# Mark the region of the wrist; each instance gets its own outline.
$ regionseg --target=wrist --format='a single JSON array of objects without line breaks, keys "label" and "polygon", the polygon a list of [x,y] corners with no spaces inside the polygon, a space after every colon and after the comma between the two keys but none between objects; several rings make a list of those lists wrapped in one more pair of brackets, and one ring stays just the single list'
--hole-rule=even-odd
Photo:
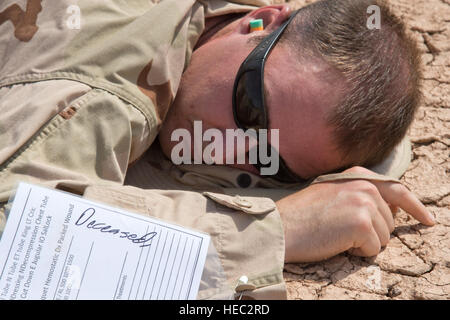
[{"label": "wrist", "polygon": [[280,217],[281,223],[283,230],[285,246],[285,256],[284,260],[286,263],[293,262],[294,262],[293,255],[293,248],[294,250],[292,243],[290,227],[289,226],[290,224],[288,220],[287,213],[288,209],[284,199],[280,200],[275,203],[277,207]]}]

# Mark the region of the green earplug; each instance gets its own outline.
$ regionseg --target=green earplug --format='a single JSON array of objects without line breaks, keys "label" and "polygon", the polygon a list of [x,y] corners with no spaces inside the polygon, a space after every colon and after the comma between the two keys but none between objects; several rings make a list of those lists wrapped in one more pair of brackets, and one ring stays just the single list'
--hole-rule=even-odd
[{"label": "green earplug", "polygon": [[262,19],[257,19],[250,21],[250,32],[256,31],[260,31],[264,30],[263,21]]}]

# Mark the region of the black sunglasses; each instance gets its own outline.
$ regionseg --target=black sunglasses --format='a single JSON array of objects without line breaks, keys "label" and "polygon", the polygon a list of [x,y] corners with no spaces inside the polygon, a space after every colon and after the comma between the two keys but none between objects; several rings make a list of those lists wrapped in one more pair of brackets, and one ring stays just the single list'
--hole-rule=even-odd
[{"label": "black sunglasses", "polygon": [[[238,127],[245,130],[252,129],[268,129],[269,122],[267,109],[265,104],[264,85],[264,65],[271,51],[289,24],[300,10],[296,10],[286,22],[285,22],[277,29],[261,41],[261,42],[248,56],[241,65],[236,77],[234,85],[232,101],[234,119]],[[298,182],[305,182],[305,180],[290,170],[278,153],[279,163],[279,170],[272,178],[280,181],[293,183]],[[259,150],[257,150],[258,158],[257,164],[253,164],[259,171],[264,165],[259,162]],[[270,153],[278,151],[269,145]]]}]

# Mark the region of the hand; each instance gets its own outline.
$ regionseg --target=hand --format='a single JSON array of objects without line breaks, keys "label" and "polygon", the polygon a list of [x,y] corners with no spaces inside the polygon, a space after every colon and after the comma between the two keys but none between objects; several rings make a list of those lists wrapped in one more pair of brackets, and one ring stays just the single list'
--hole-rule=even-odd
[{"label": "hand", "polygon": [[[430,226],[434,225],[434,219],[424,206],[406,187],[399,183],[362,180],[342,180],[315,184],[278,201],[277,205],[284,227],[286,247],[285,262],[309,262],[323,260],[347,250],[353,255],[362,256],[373,256],[379,253],[380,249],[387,244],[394,229],[394,222],[392,211],[399,207],[424,224]],[[344,171],[357,173],[374,174],[369,170],[358,166]]]}]

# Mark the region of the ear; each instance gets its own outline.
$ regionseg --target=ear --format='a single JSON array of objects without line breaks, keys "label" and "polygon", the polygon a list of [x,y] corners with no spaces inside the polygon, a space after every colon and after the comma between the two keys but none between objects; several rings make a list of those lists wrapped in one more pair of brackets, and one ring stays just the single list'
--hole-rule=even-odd
[{"label": "ear", "polygon": [[264,24],[264,31],[256,31],[253,33],[261,33],[261,35],[267,34],[273,31],[277,28],[290,17],[291,12],[291,8],[285,4],[280,5],[276,5],[266,6],[255,10],[251,12],[245,16],[241,19],[237,31],[242,34],[246,34],[250,33],[250,21],[257,19],[262,19]]}]

